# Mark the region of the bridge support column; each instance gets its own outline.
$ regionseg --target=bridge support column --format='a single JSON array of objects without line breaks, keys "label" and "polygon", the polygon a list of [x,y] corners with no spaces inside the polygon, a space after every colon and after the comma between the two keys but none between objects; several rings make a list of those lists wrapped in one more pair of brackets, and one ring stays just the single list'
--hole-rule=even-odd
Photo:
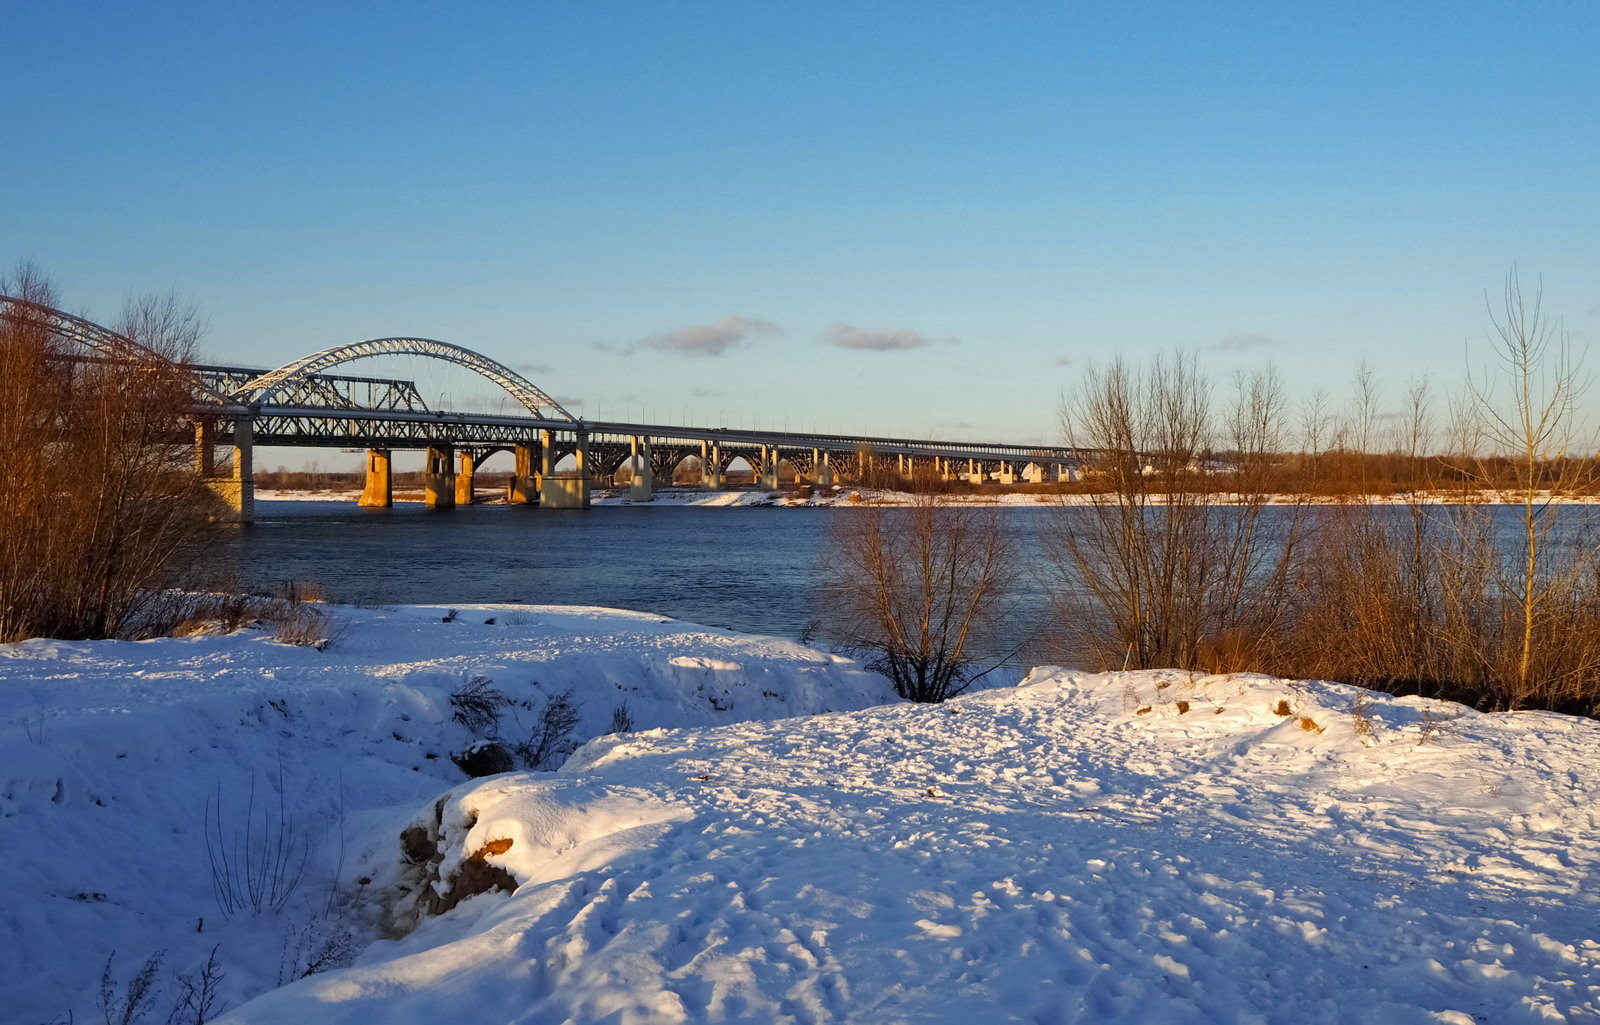
[{"label": "bridge support column", "polygon": [[721,491],[723,486],[721,468],[720,444],[716,442],[707,443],[702,442],[702,479],[701,486],[702,490]]},{"label": "bridge support column", "polygon": [[1044,484],[1045,472],[1043,465],[1035,462],[1027,466],[1025,478],[1029,483],[1036,484]]},{"label": "bridge support column", "polygon": [[515,470],[508,494],[508,501],[512,504],[532,504],[536,502],[538,493],[537,479],[534,475],[532,464],[532,450],[530,445],[516,445],[513,449],[515,464]]},{"label": "bridge support column", "polygon": [[424,475],[425,503],[432,508],[453,508],[456,500],[453,445],[437,445],[427,448]]},{"label": "bridge support column", "polygon": [[778,490],[780,486],[780,474],[781,452],[777,446],[767,446],[763,445],[761,458],[762,464],[758,484],[763,490],[774,491]]},{"label": "bridge support column", "polygon": [[[207,487],[226,506],[228,514],[217,518],[242,523],[254,522],[253,425],[250,415],[246,414],[237,418],[232,425],[233,445],[231,474],[227,477],[216,477],[214,467],[210,478],[205,481]],[[205,456],[197,453],[197,466]],[[211,450],[208,444],[203,446],[206,451]]]},{"label": "bridge support column", "polygon": [[204,481],[215,476],[214,441],[215,425],[213,420],[202,419],[195,422],[195,474]]},{"label": "bridge support column", "polygon": [[816,482],[819,487],[832,488],[835,483],[833,468],[831,464],[831,452],[824,451],[820,455],[820,460],[817,465],[816,476]]},{"label": "bridge support column", "polygon": [[630,482],[629,495],[630,503],[645,503],[653,500],[653,471],[651,442],[648,437],[633,436],[631,440],[632,446],[632,456],[630,464],[632,475]]},{"label": "bridge support column", "polygon": [[367,451],[365,486],[357,504],[362,507],[383,508],[392,508],[392,490],[391,451],[386,449],[372,449]]},{"label": "bridge support column", "polygon": [[[591,503],[590,480],[588,469],[588,435],[586,431],[577,431],[577,444],[574,455],[576,465],[574,473],[557,476],[551,472],[544,473],[540,485],[541,507],[551,509],[588,509]],[[546,468],[552,471],[554,461],[547,445],[545,463]]]},{"label": "bridge support column", "polygon": [[1004,486],[1009,486],[1015,484],[1015,474],[1013,468],[1013,464],[1007,461],[1002,461],[999,465],[999,483]]},{"label": "bridge support column", "polygon": [[475,455],[470,451],[462,449],[459,453],[459,470],[456,477],[455,486],[455,499],[457,505],[469,505],[473,503],[475,496]]}]

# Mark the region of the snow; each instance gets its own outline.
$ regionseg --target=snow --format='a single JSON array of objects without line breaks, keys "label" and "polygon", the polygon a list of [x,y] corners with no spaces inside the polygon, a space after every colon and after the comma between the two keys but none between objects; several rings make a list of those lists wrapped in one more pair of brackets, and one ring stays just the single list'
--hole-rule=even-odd
[{"label": "snow", "polygon": [[[770,638],[742,637],[631,613],[529,607],[515,626],[506,607],[474,607],[446,625],[440,609],[338,610],[350,629],[328,652],[283,647],[258,634],[123,644],[32,641],[1,650],[0,709],[11,730],[0,766],[0,920],[10,935],[0,966],[0,1001],[22,1021],[94,1017],[92,993],[111,948],[123,973],[160,946],[186,970],[220,942],[231,1022],[1046,1022],[1441,1023],[1589,1021],[1600,1015],[1599,842],[1600,722],[1539,713],[1480,714],[1456,705],[1266,677],[1035,669],[1022,683],[930,707],[898,703],[849,662]],[[284,912],[217,917],[201,828],[207,793],[242,802],[252,776],[273,787],[279,754],[297,822],[345,838],[342,863],[322,844],[316,879]],[[590,740],[556,772],[515,772],[468,781],[442,756],[470,739],[449,717],[448,692],[476,672],[522,697],[577,684]],[[309,950],[348,936],[351,962],[292,981]],[[639,731],[601,736],[616,695],[626,692]],[[344,896],[326,907],[335,866]],[[465,897],[469,879],[499,883]]]},{"label": "snow", "polygon": [[[903,491],[844,486],[829,491],[753,490],[702,491],[697,488],[656,488],[648,505],[701,508],[801,508],[895,506],[909,505],[932,498],[942,504],[979,505],[1019,508],[1086,505],[1096,501],[1097,496],[1079,493],[1055,493],[1036,491],[963,491],[968,485],[957,482],[949,493],[919,496]],[[1345,505],[1355,503],[1377,505],[1454,505],[1466,500],[1487,505],[1521,505],[1523,497],[1514,493],[1486,490],[1469,493],[1451,490],[1413,495],[1316,496],[1272,495],[1267,504]],[[257,489],[257,502],[330,501],[355,501],[361,492],[350,490],[297,491]],[[593,488],[592,498],[594,507],[613,507],[633,504],[627,487]],[[1569,505],[1600,504],[1600,495],[1555,495],[1542,491],[1536,495],[1536,502]],[[1208,496],[1209,503],[1217,505],[1238,504],[1238,495],[1219,493]],[[395,498],[396,504],[421,504],[421,498]],[[480,490],[479,500],[500,501],[495,494]],[[1151,501],[1159,505],[1162,496],[1152,495]]]},{"label": "snow", "polygon": [[[129,974],[158,949],[178,971],[190,971],[219,943],[232,1004],[298,974],[280,964],[296,945],[322,945],[354,927],[325,906],[334,875],[353,892],[362,845],[380,836],[387,850],[414,809],[466,778],[449,759],[475,740],[453,717],[449,695],[480,675],[516,703],[501,718],[507,740],[526,740],[548,698],[570,688],[582,719],[574,733],[578,742],[610,728],[614,710],[625,702],[636,727],[699,725],[855,708],[894,699],[886,682],[843,659],[775,638],[749,637],[645,614],[595,608],[463,605],[447,624],[445,607],[328,608],[340,637],[324,652],[276,643],[268,631],[131,642],[30,641],[0,647],[0,1000],[5,1021],[45,1022],[72,1011],[78,1021],[99,1020],[93,1000],[106,959],[116,950],[119,974]],[[214,898],[206,836],[209,813],[231,847],[250,822],[268,830],[281,792],[294,833],[291,853],[309,850],[305,882],[282,912],[223,917]]]}]

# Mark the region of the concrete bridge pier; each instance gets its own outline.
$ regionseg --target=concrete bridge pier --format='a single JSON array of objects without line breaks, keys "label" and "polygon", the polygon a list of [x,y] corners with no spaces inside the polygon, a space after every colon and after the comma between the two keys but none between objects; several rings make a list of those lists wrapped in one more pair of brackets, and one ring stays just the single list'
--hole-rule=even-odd
[{"label": "concrete bridge pier", "polygon": [[[549,471],[543,475],[540,486],[541,507],[548,509],[589,509],[591,502],[589,469],[589,437],[587,431],[576,431],[575,468],[573,473],[558,476]],[[553,459],[547,444],[544,463],[548,470],[553,470]]]},{"label": "concrete bridge pier", "polygon": [[775,492],[780,486],[780,476],[781,450],[776,446],[770,446],[762,445],[760,474],[758,484],[761,489]]},{"label": "concrete bridge pier", "polygon": [[253,423],[247,414],[237,418],[232,425],[233,444],[231,473],[227,476],[217,476],[214,459],[215,425],[209,422],[196,423],[196,470],[208,489],[221,501],[229,512],[217,519],[245,523],[254,521],[253,443]]},{"label": "concrete bridge pier", "polygon": [[370,449],[367,453],[365,487],[358,501],[359,507],[390,508],[393,502],[392,491],[391,451],[386,449]]},{"label": "concrete bridge pier", "polygon": [[633,436],[631,440],[632,453],[630,463],[632,470],[629,492],[630,503],[646,503],[653,500],[653,468],[651,443],[649,437]]},{"label": "concrete bridge pier", "polygon": [[825,488],[832,488],[835,483],[834,471],[831,462],[831,452],[824,451],[820,455],[820,459],[817,463],[815,477],[817,486]]},{"label": "concrete bridge pier", "polygon": [[508,501],[512,504],[534,504],[537,500],[539,487],[538,480],[533,471],[532,448],[528,445],[515,445],[513,449],[515,468],[508,494]]},{"label": "concrete bridge pier", "polygon": [[1045,471],[1044,466],[1034,461],[1027,466],[1025,474],[1025,478],[1029,483],[1036,484],[1043,484],[1045,479]]},{"label": "concrete bridge pier", "polygon": [[983,476],[979,471],[979,465],[977,461],[969,458],[968,463],[968,482],[975,485],[981,485],[983,482]]},{"label": "concrete bridge pier", "polygon": [[475,498],[475,472],[476,456],[472,451],[464,449],[459,451],[459,468],[455,483],[455,500],[457,505],[471,505]]},{"label": "concrete bridge pier", "polygon": [[456,483],[454,469],[454,453],[452,444],[428,446],[426,452],[424,474],[425,504],[432,508],[453,508],[456,502]]},{"label": "concrete bridge pier", "polygon": [[197,419],[194,424],[195,448],[195,474],[202,480],[209,480],[215,476],[214,444],[215,422],[210,419]]},{"label": "concrete bridge pier", "polygon": [[723,481],[722,477],[720,444],[714,441],[709,443],[702,442],[701,454],[702,466],[702,479],[701,486],[702,490],[719,491],[723,489]]},{"label": "concrete bridge pier", "polygon": [[1008,461],[1001,461],[999,465],[999,483],[1004,486],[1014,485],[1016,477],[1013,464]]}]

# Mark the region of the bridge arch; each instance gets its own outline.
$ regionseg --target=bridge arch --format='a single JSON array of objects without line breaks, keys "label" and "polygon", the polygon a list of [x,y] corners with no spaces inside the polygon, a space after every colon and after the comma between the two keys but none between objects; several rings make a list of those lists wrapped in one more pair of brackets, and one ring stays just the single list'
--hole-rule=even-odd
[{"label": "bridge arch", "polygon": [[[126,336],[80,317],[29,300],[0,295],[0,318],[15,323],[25,323],[41,326],[56,335],[111,360],[188,372],[184,367]],[[196,377],[192,384],[194,395],[203,401],[236,408],[236,400],[211,388]]]},{"label": "bridge arch", "polygon": [[311,354],[260,376],[240,387],[233,394],[235,399],[255,403],[269,402],[286,389],[305,378],[346,362],[379,355],[417,355],[452,363],[471,370],[502,388],[525,407],[535,418],[578,423],[577,419],[543,391],[505,365],[464,347],[436,340],[405,337],[392,337],[366,340],[334,347]]}]

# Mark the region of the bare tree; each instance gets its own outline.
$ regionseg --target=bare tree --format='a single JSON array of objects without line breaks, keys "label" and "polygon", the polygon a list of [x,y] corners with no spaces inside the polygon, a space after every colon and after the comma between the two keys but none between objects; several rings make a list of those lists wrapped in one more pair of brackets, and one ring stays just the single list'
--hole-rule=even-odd
[{"label": "bare tree", "polygon": [[1597,470],[1593,437],[1579,447],[1579,402],[1587,383],[1564,328],[1544,312],[1541,285],[1526,297],[1514,267],[1506,276],[1498,310],[1485,299],[1492,328],[1490,343],[1499,361],[1499,373],[1484,372],[1472,379],[1466,417],[1475,439],[1466,468],[1472,479],[1491,487],[1499,476],[1487,457],[1499,457],[1508,471],[1504,495],[1516,521],[1515,539],[1501,542],[1509,550],[1496,567],[1494,591],[1515,609],[1515,625],[1501,631],[1508,643],[1501,687],[1510,706],[1559,703],[1585,694],[1592,699],[1600,663],[1600,644],[1594,636],[1597,574],[1600,570],[1591,516],[1562,515],[1561,498],[1594,488]]},{"label": "bare tree", "polygon": [[958,694],[1000,663],[999,657],[980,667],[980,657],[993,650],[997,623],[1015,568],[1014,543],[1002,513],[996,508],[943,503],[930,496],[917,496],[908,507],[873,507],[837,511],[830,523],[822,589],[823,621],[844,647],[864,653],[869,668],[889,676],[900,696],[917,702],[940,702]]},{"label": "bare tree", "polygon": [[1084,453],[1087,473],[1101,485],[1081,504],[1061,504],[1047,545],[1060,572],[1059,617],[1070,639],[1064,656],[1108,666],[1181,666],[1218,670],[1256,668],[1269,661],[1288,617],[1307,524],[1304,506],[1296,502],[1270,516],[1265,513],[1279,481],[1288,409],[1280,382],[1270,369],[1237,378],[1233,399],[1219,411],[1192,352],[1159,357],[1141,372],[1119,358],[1104,369],[1092,368],[1061,414],[1068,441]]},{"label": "bare tree", "polygon": [[0,641],[36,635],[76,638],[116,636],[133,629],[160,589],[175,582],[179,551],[192,551],[205,521],[209,498],[193,473],[192,383],[181,365],[189,361],[202,324],[193,311],[172,298],[129,300],[116,328],[155,356],[137,361],[114,359],[75,347],[53,331],[44,315],[28,303],[58,306],[54,290],[37,270],[25,264],[0,291],[26,301],[0,308],[0,457],[8,472],[0,491]]}]

